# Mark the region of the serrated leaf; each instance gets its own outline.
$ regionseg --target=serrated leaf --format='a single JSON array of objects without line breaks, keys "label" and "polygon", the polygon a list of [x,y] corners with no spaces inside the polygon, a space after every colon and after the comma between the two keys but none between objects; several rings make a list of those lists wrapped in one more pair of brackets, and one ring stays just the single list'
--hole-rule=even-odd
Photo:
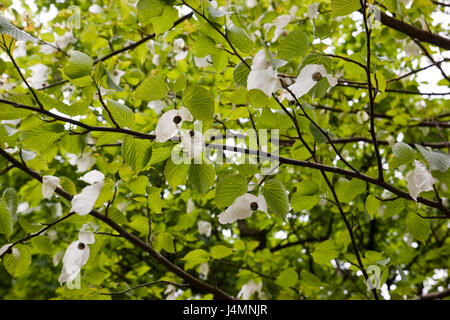
[{"label": "serrated leaf", "polygon": [[318,195],[310,196],[301,195],[297,192],[293,194],[291,201],[291,205],[293,209],[294,210],[298,212],[304,210],[309,210],[316,206],[319,203],[320,199]]},{"label": "serrated leaf", "polygon": [[190,164],[184,164],[184,163],[177,165],[173,163],[171,159],[169,159],[166,163],[164,171],[164,174],[166,178],[168,183],[173,190],[176,190],[179,185],[184,185],[186,182],[190,167]]},{"label": "serrated leaf", "polygon": [[289,211],[289,203],[288,196],[285,189],[283,184],[279,181],[275,179],[265,182],[262,192],[265,199],[267,203],[269,208],[279,217],[284,220]]},{"label": "serrated leaf", "polygon": [[280,43],[278,50],[278,55],[283,59],[290,60],[306,53],[309,48],[309,40],[307,34],[302,31],[295,29],[289,33]]},{"label": "serrated leaf", "polygon": [[252,89],[248,92],[247,99],[248,102],[252,107],[257,108],[262,108],[266,107],[269,103],[270,102],[268,96],[262,91],[258,89]]},{"label": "serrated leaf", "polygon": [[122,155],[125,162],[130,165],[132,169],[136,172],[138,172],[144,168],[150,160],[152,152],[151,151],[151,141],[144,139],[140,139],[129,136],[125,136],[122,146]]},{"label": "serrated leaf", "polygon": [[381,204],[380,200],[371,195],[368,195],[365,202],[365,206],[367,211],[371,217],[372,218],[376,215]]},{"label": "serrated leaf", "polygon": [[277,277],[276,282],[279,285],[285,288],[287,288],[295,286],[299,278],[297,273],[294,268],[289,268],[281,272],[281,274]]},{"label": "serrated leaf", "polygon": [[30,41],[35,42],[39,40],[26,32],[20,29],[15,26],[8,20],[2,16],[0,16],[0,34],[5,34],[10,36],[18,40]]},{"label": "serrated leaf", "polygon": [[[134,123],[135,117],[133,111],[125,105],[108,99],[107,104],[108,109],[110,112],[112,117],[115,121],[120,127],[130,127]],[[112,120],[111,120],[108,112],[104,109],[102,113],[103,117],[111,124],[113,124]]]},{"label": "serrated leaf", "polygon": [[227,175],[218,181],[216,188],[215,201],[218,208],[224,208],[229,206],[233,203],[236,198],[246,193],[247,189],[247,181],[244,176],[240,175]]},{"label": "serrated leaf", "polygon": [[391,168],[395,168],[399,166],[410,162],[414,160],[414,149],[412,148],[407,144],[403,142],[397,142],[392,148],[394,159],[390,162],[390,166]]},{"label": "serrated leaf", "polygon": [[191,250],[188,254],[187,253],[183,259],[186,261],[185,268],[187,270],[192,268],[198,265],[209,261],[209,253],[201,249],[196,249],[192,251]]},{"label": "serrated leaf", "polygon": [[172,235],[166,232],[163,232],[159,234],[156,241],[157,242],[157,246],[165,250],[166,252],[171,253],[175,253],[173,239]]},{"label": "serrated leaf", "polygon": [[140,100],[151,101],[159,100],[163,99],[166,95],[168,91],[168,86],[165,79],[164,75],[151,75],[145,79],[137,88],[135,92],[135,97]]},{"label": "serrated leaf", "polygon": [[189,181],[192,185],[195,191],[202,193],[206,193],[210,188],[213,184],[215,180],[215,173],[214,166],[210,164],[204,162],[200,164],[191,164],[189,172]]},{"label": "serrated leaf", "polygon": [[3,199],[0,199],[0,233],[5,235],[7,239],[12,233],[13,224],[12,215],[6,203]]},{"label": "serrated leaf", "polygon": [[232,44],[238,49],[243,52],[249,52],[254,46],[254,44],[252,40],[244,30],[234,25],[232,25],[227,31],[227,35]]},{"label": "serrated leaf", "polygon": [[[244,87],[247,87],[247,81],[250,70],[241,60],[236,66],[233,71],[233,77],[235,84],[238,88],[240,86]],[[245,58],[244,60],[248,63],[250,63],[251,59],[249,58]]]},{"label": "serrated leaf", "polygon": [[91,74],[94,62],[92,58],[85,54],[81,52],[77,51],[70,51],[70,57],[68,62],[64,68],[64,74],[71,79],[76,79],[81,78],[87,76]]},{"label": "serrated leaf", "polygon": [[218,245],[211,247],[210,252],[211,257],[215,259],[221,259],[226,257],[232,254],[232,249],[222,245]]},{"label": "serrated leaf", "polygon": [[450,155],[447,153],[443,152],[439,150],[429,150],[421,145],[415,144],[416,147],[421,153],[427,161],[430,167],[430,171],[437,170],[438,170],[443,173],[445,173],[450,167]]},{"label": "serrated leaf", "polygon": [[28,246],[19,244],[14,247],[19,251],[20,255],[17,257],[14,256],[14,254],[7,254],[3,256],[3,264],[5,268],[11,276],[15,277],[19,277],[24,274],[25,274],[28,268],[31,263],[31,255]]},{"label": "serrated leaf", "polygon": [[215,107],[214,99],[212,95],[209,90],[200,86],[193,86],[186,89],[183,95],[183,102],[186,107],[191,112],[195,119],[202,121],[208,122],[213,118],[214,114],[214,105]]},{"label": "serrated leaf", "polygon": [[431,232],[429,221],[430,220],[419,217],[416,213],[412,212],[409,212],[406,221],[406,229],[413,237],[414,238],[422,242],[423,243],[425,243],[427,239]]},{"label": "serrated leaf", "polygon": [[339,254],[339,252],[336,248],[334,241],[330,240],[326,240],[316,245],[313,253],[312,254],[314,261],[319,264],[324,265],[328,265],[330,262],[330,260],[337,258]]},{"label": "serrated leaf", "polygon": [[11,214],[13,216],[16,214],[18,202],[17,194],[14,188],[10,187],[4,190],[2,197],[5,202],[5,203]]},{"label": "serrated leaf", "polygon": [[335,16],[342,16],[347,15],[361,8],[361,4],[359,0],[332,0],[332,14]]}]

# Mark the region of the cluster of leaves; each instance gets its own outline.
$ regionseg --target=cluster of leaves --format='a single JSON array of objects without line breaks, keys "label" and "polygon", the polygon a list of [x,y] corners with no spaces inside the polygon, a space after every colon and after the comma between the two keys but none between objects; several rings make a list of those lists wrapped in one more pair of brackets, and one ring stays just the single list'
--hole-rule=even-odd
[{"label": "cluster of leaves", "polygon": [[[41,175],[59,176],[62,190],[74,196],[86,185],[78,178],[91,168],[101,171],[106,177],[95,208],[131,234],[146,240],[170,262],[199,278],[205,263],[210,270],[205,280],[234,297],[248,281],[263,282],[262,290],[252,298],[291,299],[372,299],[360,267],[374,265],[381,267],[381,283],[386,283],[391,300],[421,295],[425,284],[440,269],[446,269],[450,261],[448,216],[435,207],[446,205],[450,187],[449,154],[422,146],[448,146],[448,105],[445,100],[407,92],[419,92],[416,75],[396,80],[402,71],[414,71],[423,55],[404,54],[404,45],[413,42],[408,36],[383,26],[371,30],[371,80],[378,90],[374,100],[375,115],[370,113],[366,71],[355,63],[367,65],[366,34],[360,12],[361,1],[347,0],[319,1],[319,14],[313,19],[308,17],[308,1],[242,1],[216,0],[217,7],[208,1],[186,0],[95,1],[104,10],[95,14],[89,11],[93,1],[70,1],[81,10],[81,28],[70,29],[68,20],[73,13],[66,2],[35,0],[36,13],[23,1],[22,5],[29,16],[21,16],[6,4],[2,10],[17,17],[13,23],[44,42],[25,42],[26,54],[11,60],[7,53],[22,44],[21,33],[11,34],[0,24],[4,51],[0,56],[0,144],[21,163]],[[72,215],[38,236],[15,245],[20,255],[4,254],[0,268],[0,298],[110,299],[106,293],[122,291],[143,283],[161,280],[181,284],[183,279],[92,215]],[[365,179],[329,171],[325,173],[313,167],[281,164],[276,174],[261,178],[259,164],[239,163],[243,155],[225,152],[231,163],[175,164],[170,158],[175,141],[155,142],[153,134],[161,112],[185,106],[206,129],[231,130],[280,129],[280,156],[302,163],[314,163],[309,144],[318,163],[325,166],[348,169],[329,142],[332,138],[340,152]],[[0,217],[0,247],[32,234],[71,211],[70,199],[59,196],[43,200],[41,183],[0,155],[1,184]],[[247,90],[247,79],[253,56],[263,48],[272,65],[284,79],[296,78],[304,65],[319,64],[342,81],[332,89],[324,77],[300,102],[307,112],[285,99],[281,104],[258,89]],[[81,289],[70,289],[57,283],[62,255],[86,222],[96,226],[96,241],[91,246],[89,261],[82,270]],[[223,226],[217,216],[247,191],[264,194],[270,215],[257,212],[245,220]],[[434,208],[410,199],[405,174],[414,169],[413,160],[425,162],[436,181],[436,190],[419,194],[436,204]],[[439,7],[427,0],[414,1],[410,8],[401,1],[391,0],[382,5],[411,24],[420,27],[419,17],[427,17]],[[142,287],[114,297],[164,299],[168,294],[166,283]],[[27,79],[33,76],[30,67],[39,63],[48,67],[43,90],[26,87],[15,63]],[[378,176],[377,155],[371,141],[369,117],[374,117],[386,182],[374,184]],[[203,292],[190,283],[190,287],[177,291],[178,299],[212,299],[214,292]],[[276,40],[275,20],[296,5],[298,9]],[[45,14],[51,4],[59,12],[47,27],[39,23],[36,14]],[[49,54],[45,49],[69,33],[74,37],[67,46]],[[199,234],[198,221],[210,222],[212,235]],[[448,286],[448,278],[438,278],[427,291]],[[178,23],[189,7],[197,12]],[[296,127],[285,110],[295,110]],[[432,33],[447,31],[428,23]],[[206,57],[207,66],[200,66],[195,60]],[[423,43],[425,50],[440,50]],[[404,142],[394,144],[400,134]],[[188,51],[183,59],[175,55]],[[184,39],[180,49],[176,39]],[[438,84],[449,86],[445,78]],[[215,144],[230,142],[220,138]],[[445,219],[426,219],[443,215]]]}]

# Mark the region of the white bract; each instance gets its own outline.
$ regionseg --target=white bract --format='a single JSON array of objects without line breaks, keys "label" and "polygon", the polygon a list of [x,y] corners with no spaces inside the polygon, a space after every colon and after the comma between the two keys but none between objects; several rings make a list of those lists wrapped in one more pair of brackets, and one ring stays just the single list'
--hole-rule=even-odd
[{"label": "white bract", "polygon": [[14,258],[17,260],[20,258],[20,252],[17,248],[13,247],[11,248],[12,243],[9,243],[0,248],[0,256],[3,256],[10,248],[11,250],[11,252]]},{"label": "white bract", "polygon": [[308,18],[313,19],[317,18],[318,14],[318,11],[319,3],[314,3],[308,6]]},{"label": "white bract", "polygon": [[71,211],[76,213],[80,215],[85,215],[92,211],[95,204],[99,196],[104,183],[104,176],[100,171],[94,170],[85,174],[80,180],[84,181],[87,183],[92,184],[82,189],[81,193],[74,196],[72,200],[72,207]]},{"label": "white bract", "polygon": [[46,199],[50,199],[53,194],[56,188],[61,188],[60,182],[59,178],[52,176],[47,175],[42,177],[42,190],[43,198]]},{"label": "white bract", "polygon": [[244,300],[249,300],[252,296],[254,293],[258,293],[258,295],[262,295],[262,282],[256,283],[252,280],[250,280],[247,284],[243,285],[243,286],[238,294],[237,298],[241,298]]},{"label": "white bract", "polygon": [[252,8],[256,6],[257,2],[257,0],[246,0],[246,5],[248,8]]},{"label": "white bract", "polygon": [[204,138],[201,132],[192,130],[182,130],[180,136],[180,141],[189,158],[196,158],[201,157],[203,151],[205,147],[205,143]]},{"label": "white bract", "polygon": [[36,64],[28,68],[32,71],[31,77],[27,79],[31,87],[36,89],[40,89],[47,84],[46,83],[46,82],[48,78],[48,73],[49,69],[46,65],[40,64]]},{"label": "white bract", "polygon": [[433,185],[435,181],[430,172],[426,168],[420,161],[415,160],[414,162],[415,166],[414,170],[407,173],[406,178],[407,183],[410,195],[416,202],[418,196],[421,192],[433,190]]},{"label": "white bract", "polygon": [[94,4],[89,7],[89,12],[93,14],[101,14],[103,12],[103,8],[100,6],[96,4]]},{"label": "white bract", "polygon": [[267,61],[264,49],[261,49],[255,56],[253,60],[250,72],[247,79],[247,90],[255,89],[259,89],[263,91],[266,95],[270,97],[272,93],[282,88],[278,75],[277,71],[273,69],[269,62]]},{"label": "white bract", "polygon": [[258,210],[262,211],[267,213],[267,204],[263,196],[261,195],[257,197],[251,194],[247,193],[235,199],[234,203],[223,212],[219,216],[219,222],[222,224],[226,224],[231,223],[239,219],[244,219],[252,215],[253,211]]},{"label": "white bract", "polygon": [[166,106],[166,104],[161,100],[156,100],[148,103],[148,107],[153,110],[157,113],[159,114]]},{"label": "white bract", "polygon": [[204,57],[203,58],[194,56],[194,62],[196,66],[200,68],[207,67],[210,65],[212,60],[210,55],[208,55]]},{"label": "white bract", "polygon": [[206,236],[206,237],[210,237],[212,229],[212,227],[210,223],[209,222],[200,220],[199,222],[198,220],[198,230],[199,234],[202,234]]},{"label": "white bract", "polygon": [[294,6],[291,7],[290,12],[288,15],[281,15],[276,18],[273,22],[273,25],[275,25],[276,29],[275,28],[273,39],[272,37],[272,42],[275,42],[278,38],[281,35],[285,32],[285,28],[291,21],[291,20],[295,19],[298,8],[298,7],[294,5]]},{"label": "white bract", "polygon": [[201,277],[201,279],[206,280],[208,276],[209,271],[209,267],[208,263],[201,263],[199,269],[199,273]]},{"label": "white bract", "polygon": [[177,60],[177,61],[185,59],[188,53],[188,51],[185,45],[185,42],[183,38],[178,38],[174,40],[174,42],[173,49],[176,54],[175,56],[175,60]]},{"label": "white bract", "polygon": [[78,240],[70,244],[66,251],[62,260],[63,266],[61,274],[58,280],[61,285],[66,282],[70,282],[74,280],[78,275],[82,267],[86,264],[89,258],[89,249],[88,244],[92,244],[96,241],[93,233],[89,231],[81,231],[79,234]]},{"label": "white bract", "polygon": [[181,127],[183,121],[193,121],[193,117],[187,108],[182,107],[178,110],[170,110],[164,113],[160,118],[156,127],[156,142],[164,142],[172,138],[177,134]]},{"label": "white bract", "polygon": [[84,172],[88,170],[94,163],[95,165],[95,158],[92,157],[91,153],[83,153],[81,157],[76,156],[78,155],[68,153],[67,155],[69,159],[69,164],[78,166],[77,167],[77,172]]},{"label": "white bract", "polygon": [[[337,84],[337,79],[328,74],[324,66],[316,64],[311,64],[305,66],[301,71],[294,84],[293,84],[288,87],[291,92],[298,98],[309,92],[317,83],[319,81],[324,77],[327,79],[330,86],[333,87]],[[293,101],[294,99],[290,93],[286,90],[280,95],[280,99],[282,102],[285,98],[290,101]]]}]

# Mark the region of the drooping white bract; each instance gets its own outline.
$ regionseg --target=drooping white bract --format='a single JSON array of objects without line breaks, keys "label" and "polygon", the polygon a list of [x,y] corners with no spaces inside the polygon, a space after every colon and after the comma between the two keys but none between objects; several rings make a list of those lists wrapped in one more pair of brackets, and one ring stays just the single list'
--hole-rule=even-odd
[{"label": "drooping white bract", "polygon": [[84,172],[88,170],[94,163],[95,165],[95,159],[96,158],[92,157],[91,153],[83,153],[80,158],[77,155],[68,153],[67,156],[69,160],[69,164],[73,165],[73,166],[77,165],[77,172]]},{"label": "drooping white bract", "polygon": [[156,142],[164,142],[174,137],[178,132],[181,127],[183,121],[193,121],[193,116],[186,107],[182,107],[178,110],[170,110],[166,112],[160,117],[157,125],[155,130],[156,134]]},{"label": "drooping white bract", "polygon": [[[3,256],[11,247],[12,243],[9,243],[0,248],[0,256]],[[11,252],[14,258],[17,260],[20,258],[20,252],[17,248],[13,247],[12,246]]]},{"label": "drooping white bract", "polygon": [[414,162],[415,166],[414,170],[407,173],[406,178],[407,183],[409,191],[411,197],[416,201],[419,194],[424,191],[429,191],[433,190],[433,185],[435,181],[430,172],[426,168],[420,161],[415,160]]},{"label": "drooping white bract", "polygon": [[[297,77],[296,82],[288,87],[291,92],[298,98],[309,92],[317,83],[320,80],[324,77],[327,79],[330,86],[333,87],[337,84],[337,79],[328,74],[324,66],[317,64],[311,64],[305,66],[300,72],[299,76]],[[294,99],[290,93],[286,90],[280,95],[280,99],[282,102],[285,98],[292,102]]]},{"label": "drooping white bract", "polygon": [[40,89],[44,86],[45,86],[48,79],[48,75],[49,69],[46,65],[38,63],[28,68],[32,71],[31,78],[30,76],[27,80],[31,87],[36,89]]},{"label": "drooping white bract", "polygon": [[89,9],[88,9],[90,13],[95,14],[101,14],[103,12],[103,8],[97,4],[94,4],[90,6]]},{"label": "drooping white bract", "polygon": [[205,147],[205,143],[204,138],[201,132],[192,130],[182,130],[180,134],[180,141],[189,158],[197,158],[201,156]]},{"label": "drooping white bract", "polygon": [[158,114],[166,107],[166,104],[161,100],[156,100],[148,103],[148,108],[152,109],[153,110]]},{"label": "drooping white bract", "polygon": [[199,234],[202,234],[206,236],[206,237],[210,237],[212,229],[212,227],[210,223],[209,222],[200,220],[199,222],[198,220],[198,230]]},{"label": "drooping white bract", "polygon": [[252,63],[251,69],[248,76],[247,81],[247,90],[255,89],[259,89],[263,91],[269,97],[277,90],[281,89],[281,85],[280,81],[278,77],[278,72],[274,70],[268,61],[267,61],[264,49],[261,49],[255,56]]},{"label": "drooping white bract", "polygon": [[257,0],[246,0],[246,5],[248,8],[252,8],[256,6],[257,2]]},{"label": "drooping white bract", "polygon": [[243,285],[243,286],[238,294],[237,298],[241,298],[244,300],[249,300],[255,292],[259,294],[257,295],[261,295],[262,291],[262,282],[256,283],[252,280],[250,280],[247,284]]},{"label": "drooping white bract", "polygon": [[247,193],[235,199],[234,203],[218,216],[220,224],[226,224],[231,223],[239,219],[244,219],[252,215],[253,211],[258,210],[262,211],[267,213],[267,204],[263,196],[261,195],[257,197],[251,194]]},{"label": "drooping white bract", "polygon": [[185,42],[183,38],[178,38],[174,40],[173,49],[176,54],[175,56],[175,60],[177,61],[185,59],[188,53],[188,51],[185,45]]},{"label": "drooping white bract", "polygon": [[194,62],[197,67],[201,68],[210,66],[211,64],[212,59],[210,55],[208,55],[204,57],[198,57],[194,56]]},{"label": "drooping white bract", "polygon": [[318,2],[314,3],[309,5],[307,10],[308,16],[308,18],[313,19],[317,18],[318,14],[318,10],[319,4]]},{"label": "drooping white bract", "polygon": [[61,285],[66,282],[71,282],[76,278],[79,273],[81,269],[87,262],[89,258],[89,244],[93,244],[95,242],[95,238],[93,233],[89,231],[80,231],[78,240],[70,244],[66,251],[62,260],[63,266],[61,274],[58,280]]},{"label": "drooping white bract", "polygon": [[104,176],[100,171],[94,170],[87,173],[80,179],[92,185],[83,188],[82,192],[74,196],[72,200],[72,207],[71,211],[76,213],[80,215],[85,215],[92,211],[95,204],[103,186],[104,182]]},{"label": "drooping white bract", "polygon": [[298,11],[298,7],[294,5],[294,6],[291,7],[290,12],[288,15],[281,15],[276,18],[273,22],[273,25],[275,25],[276,29],[275,28],[273,39],[272,37],[272,42],[275,42],[284,32],[285,31],[285,27],[291,22],[291,20],[295,19],[297,11]]},{"label": "drooping white bract", "polygon": [[46,199],[50,199],[53,194],[56,188],[61,188],[60,181],[58,177],[47,175],[42,177],[42,190],[43,198]]},{"label": "drooping white bract", "polygon": [[208,276],[209,272],[209,264],[207,263],[202,263],[201,265],[200,263],[199,270],[200,277],[202,280],[206,280]]}]

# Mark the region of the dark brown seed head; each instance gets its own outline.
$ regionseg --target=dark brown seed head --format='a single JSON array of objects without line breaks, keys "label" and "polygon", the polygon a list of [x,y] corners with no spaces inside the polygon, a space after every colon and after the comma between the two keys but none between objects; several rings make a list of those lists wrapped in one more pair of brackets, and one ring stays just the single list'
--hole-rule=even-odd
[{"label": "dark brown seed head", "polygon": [[84,243],[80,242],[78,245],[78,249],[80,250],[84,250],[85,248],[86,247]]},{"label": "dark brown seed head", "polygon": [[253,210],[253,211],[258,209],[258,204],[256,202],[252,202],[250,205],[251,210]]},{"label": "dark brown seed head", "polygon": [[173,122],[176,124],[180,123],[182,120],[182,118],[181,117],[177,115],[178,116],[176,116],[173,118]]},{"label": "dark brown seed head", "polygon": [[312,75],[312,79],[315,81],[317,81],[321,80],[322,76],[320,72],[316,72]]},{"label": "dark brown seed head", "polygon": [[191,137],[194,137],[195,133],[192,129],[189,133]]},{"label": "dark brown seed head", "polygon": [[11,247],[7,249],[6,254],[12,254],[12,248]]}]

